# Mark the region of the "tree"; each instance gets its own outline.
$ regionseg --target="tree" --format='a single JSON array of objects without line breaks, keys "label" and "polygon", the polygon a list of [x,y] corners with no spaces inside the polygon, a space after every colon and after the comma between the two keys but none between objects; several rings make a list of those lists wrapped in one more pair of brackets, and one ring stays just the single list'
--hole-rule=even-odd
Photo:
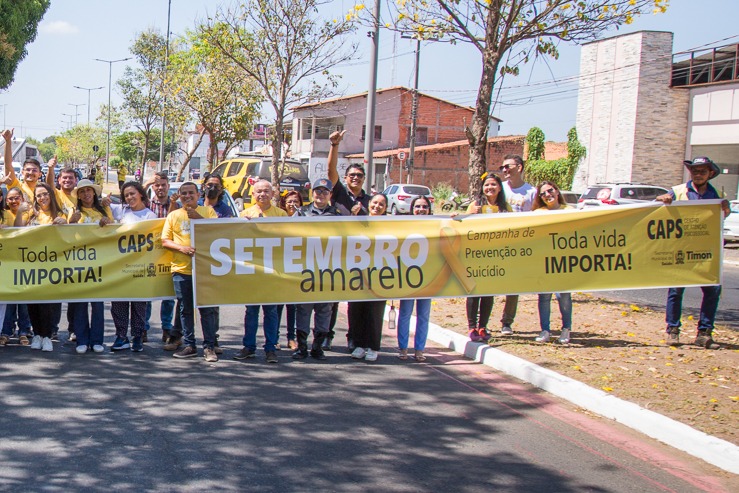
[{"label": "tree", "polygon": [[226,151],[249,137],[259,115],[259,106],[262,101],[261,93],[254,80],[219,50],[212,47],[208,42],[203,31],[186,33],[178,42],[178,49],[171,54],[168,80],[166,85],[169,101],[177,103],[190,111],[198,125],[198,139],[189,152],[185,151],[181,168],[183,171],[207,132],[210,140],[208,159],[211,169],[217,163],[218,143],[225,143]]},{"label": "tree", "polygon": [[529,131],[526,137],[527,153],[524,159],[531,160],[539,160],[544,159],[545,143],[545,134],[539,127],[532,127]]},{"label": "tree", "polygon": [[[420,40],[432,37],[471,44],[481,54],[482,72],[471,126],[466,129],[469,145],[470,194],[485,169],[487,136],[491,112],[493,90],[501,74],[518,74],[520,64],[528,62],[533,56],[558,56],[557,41],[580,42],[596,39],[606,31],[632,22],[634,17],[646,10],[665,12],[669,0],[399,0],[388,4],[394,16],[389,28],[413,32]],[[366,11],[360,3],[346,16],[361,18]]]},{"label": "tree", "polygon": [[[127,131],[116,135],[113,142],[116,150],[116,154],[126,161],[139,163],[138,166],[152,160],[158,160],[160,149],[160,142],[161,128],[153,128],[147,145],[141,138],[141,133],[138,131]],[[172,152],[177,149],[173,141],[171,133],[165,132],[165,152]]]},{"label": "tree", "polygon": [[162,85],[164,75],[166,39],[155,30],[151,29],[139,34],[130,49],[138,64],[136,68],[126,66],[123,77],[116,82],[123,98],[123,109],[138,131],[142,150],[140,165],[144,165],[150,150],[156,124],[161,124],[161,112],[163,101]]},{"label": "tree", "polygon": [[207,41],[235,64],[260,87],[264,97],[275,113],[274,131],[271,135],[273,152],[272,157],[272,184],[277,187],[282,171],[279,166],[283,153],[284,133],[284,121],[289,107],[314,99],[320,99],[333,94],[337,86],[337,78],[329,73],[335,66],[352,58],[356,50],[356,44],[344,42],[344,35],[352,30],[352,24],[344,20],[327,21],[318,18],[318,8],[330,2],[326,0],[248,0],[237,7],[218,11],[215,18],[201,28]]},{"label": "tree", "polygon": [[[56,138],[56,154],[60,162],[69,164],[90,163],[94,163],[105,154],[99,151],[105,148],[106,136],[106,131],[99,127],[87,125],[78,125],[66,131]],[[92,150],[97,144],[98,152]]]},{"label": "tree", "polygon": [[0,2],[0,89],[6,89],[12,84],[16,70],[20,62],[27,54],[26,45],[35,40],[37,33],[37,27],[50,5],[50,0],[22,0]]}]

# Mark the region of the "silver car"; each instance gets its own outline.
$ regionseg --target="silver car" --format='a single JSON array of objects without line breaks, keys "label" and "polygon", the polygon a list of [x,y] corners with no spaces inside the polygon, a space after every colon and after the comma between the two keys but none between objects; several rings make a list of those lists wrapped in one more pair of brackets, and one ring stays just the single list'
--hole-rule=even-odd
[{"label": "silver car", "polygon": [[668,193],[670,191],[659,186],[636,184],[613,183],[611,184],[601,184],[589,186],[578,201],[577,208],[579,209],[603,206],[604,205],[618,205],[640,203],[653,201],[657,196]]},{"label": "silver car", "polygon": [[739,200],[735,200],[730,203],[731,214],[723,220],[723,233],[724,241],[739,241]]},{"label": "silver car", "polygon": [[410,214],[410,205],[413,198],[420,195],[425,196],[433,206],[434,199],[429,188],[423,185],[407,184],[395,184],[389,186],[384,190],[383,194],[387,196],[388,200],[388,209],[390,213],[394,215],[403,214]]}]

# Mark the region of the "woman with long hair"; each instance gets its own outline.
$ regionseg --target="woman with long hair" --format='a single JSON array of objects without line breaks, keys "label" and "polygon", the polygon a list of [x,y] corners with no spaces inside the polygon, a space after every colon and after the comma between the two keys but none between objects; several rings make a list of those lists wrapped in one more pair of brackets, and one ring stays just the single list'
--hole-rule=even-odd
[{"label": "woman with long hair", "polygon": [[[416,313],[416,323],[414,341],[414,357],[418,362],[422,362],[426,360],[424,353],[428,330],[431,306],[431,299],[425,298],[421,299],[409,299],[400,301],[397,331],[397,339],[400,352],[398,357],[402,360],[408,359],[408,349],[410,326],[410,320],[415,303]],[[411,215],[431,215],[432,205],[426,196],[419,195],[412,199],[410,207]]]},{"label": "woman with long hair", "polygon": [[[470,204],[466,212],[468,214],[485,214],[510,212],[510,207],[506,200],[504,189],[501,179],[497,175],[490,173],[485,173],[482,177],[482,195]],[[468,323],[468,332],[471,342],[487,342],[490,337],[487,327],[494,303],[494,296],[482,296],[480,297],[467,297],[466,302],[466,311]]]},{"label": "woman with long hair", "polygon": [[[75,350],[79,354],[84,354],[90,349],[96,353],[104,353],[104,302],[89,302],[91,315],[88,311],[88,301],[68,303],[68,311],[72,311],[73,325],[77,345]],[[79,182],[76,189],[77,201],[77,208],[69,217],[69,224],[98,224],[102,227],[113,222],[113,214],[109,207],[103,207],[100,203],[100,197],[103,188],[86,179]]]},{"label": "woman with long hair", "polygon": [[[278,320],[281,320],[282,314],[282,307],[285,307],[286,315],[286,321],[287,343],[288,347],[292,352],[298,348],[296,340],[296,304],[287,304],[281,305],[278,311]],[[287,215],[291,218],[302,206],[302,197],[298,191],[292,190],[280,198],[280,208],[286,211]],[[279,333],[278,338],[279,341]]]},{"label": "woman with long hair", "polygon": [[[52,187],[45,183],[37,183],[34,192],[34,201],[31,207],[25,201],[18,206],[15,222],[16,227],[26,226],[55,225],[67,224],[61,206],[57,203],[55,191]],[[34,303],[28,305],[29,316],[34,333],[30,348],[48,352],[53,351],[52,336],[55,315],[61,308],[61,303]]]},{"label": "woman with long hair", "polygon": [[[350,356],[354,359],[364,359],[371,362],[376,361],[381,347],[382,328],[384,321],[384,315],[386,304],[386,300],[374,300],[370,301],[359,301],[349,302],[348,317],[349,331],[351,332],[355,347]],[[387,213],[388,198],[383,194],[376,194],[370,198],[368,208],[369,216],[383,216]]]},{"label": "woman with long hair", "polygon": [[[111,312],[116,330],[116,338],[110,351],[119,351],[130,348],[134,352],[143,351],[143,337],[145,329],[146,311],[147,301],[111,301]],[[137,181],[129,181],[123,185],[122,190],[123,204],[110,204],[114,219],[120,223],[130,223],[153,219],[157,219],[157,215],[148,208],[149,202],[142,185]],[[129,341],[128,334],[129,321],[133,342]]]},{"label": "woman with long hair", "polygon": [[[533,203],[533,210],[539,212],[546,212],[573,208],[563,198],[557,185],[550,181],[542,181],[537,187],[535,199]],[[557,299],[562,320],[562,327],[558,342],[562,344],[568,344],[571,338],[572,316],[572,302],[570,293],[554,293]],[[551,293],[539,293],[538,298],[538,307],[541,332],[535,339],[536,342],[549,342],[551,335],[550,326],[551,304]]]}]

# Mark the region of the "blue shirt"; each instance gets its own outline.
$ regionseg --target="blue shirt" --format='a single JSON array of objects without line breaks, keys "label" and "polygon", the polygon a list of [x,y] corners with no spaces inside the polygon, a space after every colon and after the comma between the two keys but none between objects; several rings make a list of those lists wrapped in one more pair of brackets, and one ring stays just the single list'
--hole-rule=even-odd
[{"label": "blue shirt", "polygon": [[[219,218],[227,218],[234,217],[233,213],[230,207],[226,201],[223,196],[213,207],[216,213]],[[205,205],[202,196],[198,201],[198,205]]]},{"label": "blue shirt", "polygon": [[[715,188],[709,183],[707,183],[705,192],[701,195],[695,188],[694,189],[692,179],[686,183],[688,200],[699,200],[718,199],[722,198]],[[670,193],[673,199],[675,199],[675,194],[674,190],[671,190]]]}]

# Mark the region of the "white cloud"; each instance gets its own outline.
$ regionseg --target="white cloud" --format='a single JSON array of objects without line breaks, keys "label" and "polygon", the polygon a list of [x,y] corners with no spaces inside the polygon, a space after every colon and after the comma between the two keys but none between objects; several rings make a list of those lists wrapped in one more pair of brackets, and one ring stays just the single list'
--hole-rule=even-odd
[{"label": "white cloud", "polygon": [[74,25],[66,21],[50,21],[48,22],[42,22],[39,27],[39,30],[44,33],[64,35],[79,33],[79,29]]}]

